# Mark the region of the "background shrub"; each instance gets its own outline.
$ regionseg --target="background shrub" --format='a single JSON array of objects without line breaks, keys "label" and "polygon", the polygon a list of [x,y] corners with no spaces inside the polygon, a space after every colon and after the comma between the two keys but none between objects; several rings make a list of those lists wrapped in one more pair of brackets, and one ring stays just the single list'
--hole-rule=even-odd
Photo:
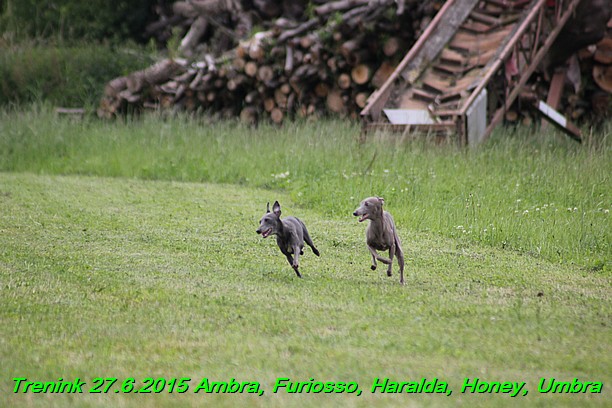
[{"label": "background shrub", "polygon": [[130,48],[96,44],[67,46],[49,46],[28,44],[17,47],[10,47],[0,53],[0,105],[14,104],[19,105],[33,102],[46,101],[51,104],[69,107],[96,106],[102,95],[106,82],[115,77],[146,67],[152,63],[152,57],[134,47]]}]

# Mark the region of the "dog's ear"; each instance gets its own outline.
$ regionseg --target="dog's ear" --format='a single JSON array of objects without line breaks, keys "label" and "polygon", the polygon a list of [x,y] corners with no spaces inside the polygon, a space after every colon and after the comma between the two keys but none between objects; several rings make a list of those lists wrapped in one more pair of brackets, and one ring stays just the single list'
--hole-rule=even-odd
[{"label": "dog's ear", "polygon": [[377,197],[381,204],[382,206],[384,203],[384,198],[380,197]]},{"label": "dog's ear", "polygon": [[280,205],[278,201],[275,201],[273,205],[273,210],[274,214],[275,214],[280,217],[281,213],[281,209]]},{"label": "dog's ear", "polygon": [[269,208],[270,203],[268,201],[267,206],[266,213],[269,213],[270,211],[270,206]]}]

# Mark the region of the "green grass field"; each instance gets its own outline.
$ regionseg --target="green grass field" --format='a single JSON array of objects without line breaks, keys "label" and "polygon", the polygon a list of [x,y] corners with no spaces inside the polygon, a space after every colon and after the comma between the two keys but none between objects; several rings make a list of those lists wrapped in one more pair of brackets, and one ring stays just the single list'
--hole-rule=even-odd
[{"label": "green grass field", "polygon": [[[250,129],[229,123],[208,125],[184,118],[168,119],[145,118],[128,123],[76,122],[56,118],[45,109],[4,113],[0,123],[0,406],[9,406],[393,406],[607,406],[611,405],[610,178],[612,167],[605,133],[594,146],[578,146],[550,133],[536,138],[520,132],[497,134],[489,144],[473,151],[381,140],[357,144],[357,125],[326,121]],[[364,228],[351,214],[361,198],[371,194],[383,195],[396,220],[406,255],[406,285],[369,268],[370,260],[364,241]],[[322,256],[318,258],[307,248],[301,262],[302,279],[297,279],[272,239],[264,240],[254,233],[267,201],[280,200],[284,215],[296,215],[305,222]],[[453,395],[371,393],[375,378],[397,381],[434,380],[446,382]],[[309,382],[357,382],[362,395],[272,392],[278,378]],[[33,381],[72,381],[77,377],[86,383],[83,394],[13,393],[16,377]],[[255,381],[260,383],[263,396],[194,392],[203,377],[215,381]],[[461,393],[464,380],[524,382],[528,395]],[[603,382],[601,393],[540,393],[537,387],[540,380]],[[144,394],[118,392],[144,388],[148,379],[190,379],[186,393],[168,392],[171,386],[156,380],[163,392]],[[96,384],[109,393],[89,393]]]}]

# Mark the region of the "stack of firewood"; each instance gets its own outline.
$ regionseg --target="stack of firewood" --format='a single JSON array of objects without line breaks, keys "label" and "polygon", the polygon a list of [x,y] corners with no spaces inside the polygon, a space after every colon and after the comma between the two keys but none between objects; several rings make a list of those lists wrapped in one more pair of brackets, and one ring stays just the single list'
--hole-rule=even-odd
[{"label": "stack of firewood", "polygon": [[592,67],[591,71],[593,80],[597,86],[590,88],[590,104],[580,103],[583,102],[581,98],[569,98],[568,105],[571,106],[574,119],[580,119],[583,115],[590,116],[589,120],[593,122],[599,122],[609,118],[612,111],[612,34],[612,19],[609,24],[610,29],[608,35],[598,43],[583,50],[579,55],[582,61],[582,65]]},{"label": "stack of firewood", "polygon": [[174,2],[171,16],[166,15],[150,28],[150,34],[161,38],[172,26],[181,30],[175,57],[165,59],[144,70],[113,79],[107,85],[97,113],[103,118],[145,109],[197,111],[207,112],[223,117],[238,117],[246,123],[253,123],[266,118],[279,124],[287,117],[317,116],[330,112],[343,116],[355,117],[365,104],[368,96],[385,81],[440,5],[439,1],[397,0],[274,1],[270,0],[190,0]]}]

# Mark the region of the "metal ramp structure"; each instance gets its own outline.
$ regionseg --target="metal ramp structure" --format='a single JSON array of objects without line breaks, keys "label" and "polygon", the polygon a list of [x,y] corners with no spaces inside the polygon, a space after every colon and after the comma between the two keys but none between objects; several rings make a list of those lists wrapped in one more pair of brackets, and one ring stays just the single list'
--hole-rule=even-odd
[{"label": "metal ramp structure", "polygon": [[[476,144],[489,137],[493,129],[503,120],[505,112],[517,98],[527,82],[544,58],[557,36],[581,0],[447,0],[430,24],[385,83],[371,95],[361,114],[363,126],[362,137],[377,129],[406,132],[411,131],[433,133],[443,138],[455,138],[460,145]],[[533,105],[545,118],[566,131],[573,138],[580,141],[580,132],[544,101],[536,100]]]}]

